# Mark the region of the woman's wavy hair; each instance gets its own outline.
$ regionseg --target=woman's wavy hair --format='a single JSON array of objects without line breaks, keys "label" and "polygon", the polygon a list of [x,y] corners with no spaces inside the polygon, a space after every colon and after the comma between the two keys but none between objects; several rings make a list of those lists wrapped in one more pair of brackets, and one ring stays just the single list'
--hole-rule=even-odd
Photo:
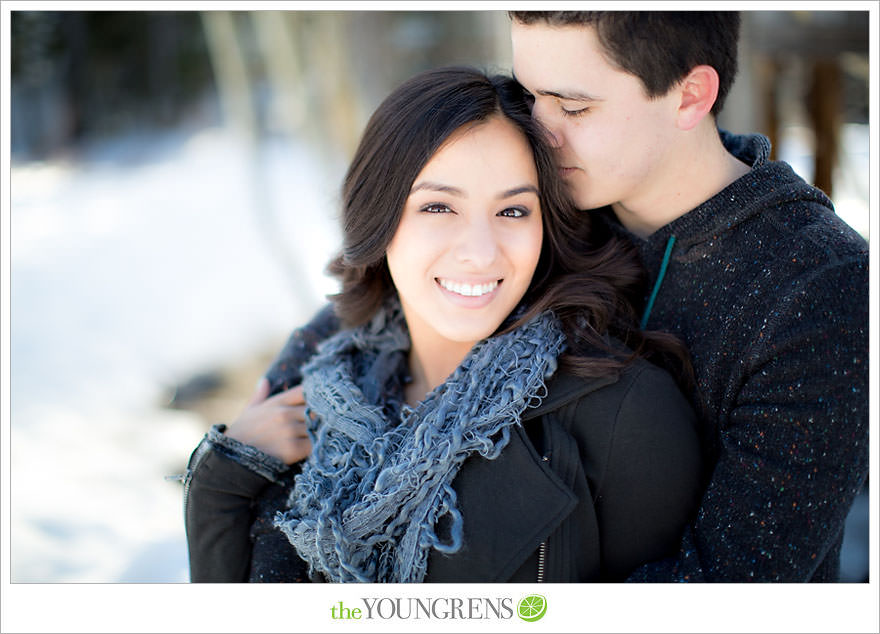
[{"label": "woman's wavy hair", "polygon": [[[441,145],[462,126],[478,124],[501,116],[522,131],[531,148],[538,174],[544,238],[537,268],[519,311],[499,328],[499,333],[512,329],[549,308],[557,315],[567,336],[568,348],[560,363],[582,377],[599,376],[618,369],[638,356],[650,357],[674,371],[684,387],[692,382],[686,351],[672,335],[639,331],[635,307],[643,301],[647,280],[633,246],[591,221],[590,215],[575,208],[567,194],[543,129],[532,117],[521,87],[510,76],[491,76],[471,67],[449,67],[425,71],[404,82],[383,101],[370,119],[344,179],[342,207],[343,246],[340,255],[331,262],[327,270],[341,281],[341,292],[330,297],[344,326],[357,326],[369,320],[395,290],[386,262],[386,250],[395,233],[414,179]],[[630,350],[622,350],[611,338],[619,339]]]}]

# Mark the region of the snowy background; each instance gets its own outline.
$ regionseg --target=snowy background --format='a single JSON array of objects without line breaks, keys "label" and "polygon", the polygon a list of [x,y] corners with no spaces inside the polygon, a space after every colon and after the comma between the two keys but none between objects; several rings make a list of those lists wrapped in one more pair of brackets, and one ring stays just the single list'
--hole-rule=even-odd
[{"label": "snowy background", "polygon": [[[304,322],[333,285],[321,272],[338,242],[333,210],[336,189],[307,156],[285,143],[262,148],[267,180],[254,183],[247,162],[251,157],[233,134],[214,128],[111,141],[92,148],[74,163],[52,161],[12,166],[11,332],[12,580],[25,582],[188,581],[182,529],[181,485],[164,477],[179,474],[206,426],[195,414],[160,407],[170,387],[203,370],[235,362],[282,340],[294,326]],[[271,256],[265,233],[248,211],[258,188],[284,211],[277,229],[307,283],[294,289]]]}]

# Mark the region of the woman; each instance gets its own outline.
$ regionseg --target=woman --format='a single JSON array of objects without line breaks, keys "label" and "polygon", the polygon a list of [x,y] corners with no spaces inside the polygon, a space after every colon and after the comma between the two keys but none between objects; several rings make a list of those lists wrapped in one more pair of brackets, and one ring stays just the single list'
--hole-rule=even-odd
[{"label": "woman", "polygon": [[193,581],[268,581],[305,580],[382,582],[621,581],[639,564],[671,554],[699,498],[700,458],[694,416],[671,376],[643,358],[651,350],[676,353],[668,341],[638,331],[628,297],[638,296],[642,276],[631,252],[608,236],[592,236],[587,216],[577,212],[566,198],[551,155],[513,80],[455,68],[425,72],[405,83],[386,99],[370,120],[344,182],[343,253],[330,267],[342,282],[333,304],[345,328],[324,342],[302,371],[313,453],[293,469],[254,446],[245,423],[214,427],[194,453],[187,475],[186,518]]}]

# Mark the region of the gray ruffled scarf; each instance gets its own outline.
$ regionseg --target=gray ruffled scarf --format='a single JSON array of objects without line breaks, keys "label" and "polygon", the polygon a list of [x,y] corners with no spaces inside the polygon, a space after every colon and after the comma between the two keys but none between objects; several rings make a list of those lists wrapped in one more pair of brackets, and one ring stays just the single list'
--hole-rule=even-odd
[{"label": "gray ruffled scarf", "polygon": [[[315,358],[304,368],[304,382],[313,451],[296,480],[289,502],[289,510],[277,514],[275,522],[310,567],[332,582],[421,582],[425,577],[430,549],[452,554],[462,546],[462,518],[456,506],[456,494],[451,484],[465,459],[474,454],[494,460],[508,443],[510,431],[527,407],[537,405],[546,393],[545,382],[554,372],[566,340],[553,313],[543,313],[514,331],[479,342],[447,381],[430,393],[414,410],[402,404],[402,376],[410,343],[400,304],[393,302],[363,327],[338,333],[323,344]],[[445,527],[438,536],[438,523],[442,518]]]}]

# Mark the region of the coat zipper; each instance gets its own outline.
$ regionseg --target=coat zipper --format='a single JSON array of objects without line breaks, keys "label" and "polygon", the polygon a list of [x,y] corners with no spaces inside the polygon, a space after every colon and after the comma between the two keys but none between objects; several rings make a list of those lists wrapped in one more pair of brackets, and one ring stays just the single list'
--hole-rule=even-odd
[{"label": "coat zipper", "polygon": [[189,460],[184,473],[177,476],[172,476],[172,478],[181,481],[183,485],[183,505],[184,523],[188,516],[188,509],[190,489],[193,477],[208,450],[207,434],[194,451]]},{"label": "coat zipper", "polygon": [[542,542],[539,547],[538,556],[538,566],[537,583],[544,583],[545,569],[546,549],[547,547],[546,542]]},{"label": "coat zipper", "polygon": [[[538,554],[537,577],[537,583],[543,583],[545,575],[546,555],[547,545],[545,540],[539,545]],[[542,462],[549,462],[550,459],[549,454],[542,456]]]}]

